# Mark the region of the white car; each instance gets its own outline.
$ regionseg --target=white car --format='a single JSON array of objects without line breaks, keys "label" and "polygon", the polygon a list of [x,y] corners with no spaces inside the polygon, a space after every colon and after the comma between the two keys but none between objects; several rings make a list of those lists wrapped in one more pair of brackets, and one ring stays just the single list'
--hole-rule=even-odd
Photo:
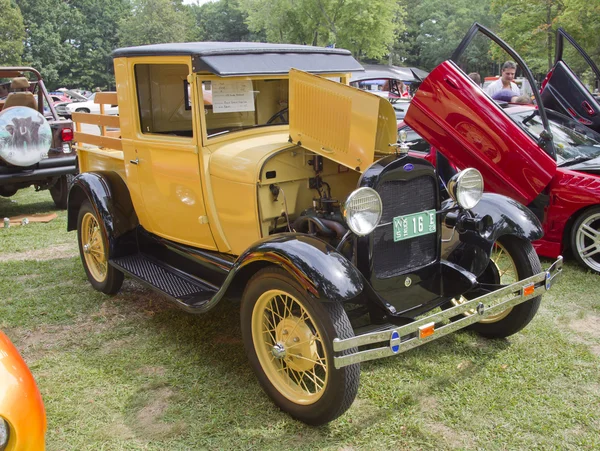
[{"label": "white car", "polygon": [[[95,93],[89,97],[87,101],[83,102],[77,102],[66,105],[66,109],[69,115],[75,112],[90,113],[100,114],[100,104],[94,103]],[[115,105],[105,105],[104,114],[111,115],[118,115],[118,107]]]}]

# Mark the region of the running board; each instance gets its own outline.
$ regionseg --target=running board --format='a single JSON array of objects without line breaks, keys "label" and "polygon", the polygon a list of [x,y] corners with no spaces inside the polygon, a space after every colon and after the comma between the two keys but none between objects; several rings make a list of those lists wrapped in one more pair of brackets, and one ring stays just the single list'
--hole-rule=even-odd
[{"label": "running board", "polygon": [[174,268],[143,254],[139,253],[109,260],[109,264],[124,273],[144,283],[156,291],[166,296],[176,303],[181,308],[189,312],[194,313],[205,305],[217,293],[218,288],[200,279],[192,277]]}]

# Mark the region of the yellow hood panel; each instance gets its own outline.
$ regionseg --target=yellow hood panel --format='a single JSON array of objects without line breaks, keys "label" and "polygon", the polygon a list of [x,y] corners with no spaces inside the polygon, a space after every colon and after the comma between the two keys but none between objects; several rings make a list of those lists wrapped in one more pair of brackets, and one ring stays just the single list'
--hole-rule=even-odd
[{"label": "yellow hood panel", "polygon": [[393,153],[394,149],[389,145],[397,142],[397,124],[394,110],[391,104],[385,99],[349,86],[297,70],[291,69],[290,74],[289,116],[291,140],[305,148],[352,169],[362,172],[374,162],[375,153]]}]

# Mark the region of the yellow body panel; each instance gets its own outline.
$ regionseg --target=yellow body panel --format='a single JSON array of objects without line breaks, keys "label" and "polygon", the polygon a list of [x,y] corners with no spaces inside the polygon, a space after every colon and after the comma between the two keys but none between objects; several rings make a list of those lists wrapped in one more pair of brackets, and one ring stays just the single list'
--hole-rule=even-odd
[{"label": "yellow body panel", "polygon": [[[137,214],[141,225],[147,230],[162,237],[181,243],[207,249],[217,250],[204,204],[199,155],[199,141],[200,127],[193,110],[185,108],[183,95],[177,96],[170,87],[175,85],[182,87],[184,81],[190,79],[190,97],[197,98],[195,78],[187,76],[192,73],[190,57],[141,57],[114,60],[117,80],[140,80],[143,73],[148,82],[139,81],[139,87],[132,83],[116,83],[120,110],[124,159],[128,185],[136,212],[143,211],[143,215]],[[138,105],[138,91],[152,93],[152,99],[160,99],[160,104]],[[168,132],[190,126],[191,137],[173,136]],[[140,67],[136,76],[136,65]],[[180,72],[183,65],[186,72]]]},{"label": "yellow body panel", "polygon": [[294,143],[302,143],[302,146],[348,167],[362,172],[375,161],[375,153],[389,153],[390,145],[396,143],[397,126],[394,109],[387,100],[372,94],[314,75],[292,69],[290,73],[290,136]]}]

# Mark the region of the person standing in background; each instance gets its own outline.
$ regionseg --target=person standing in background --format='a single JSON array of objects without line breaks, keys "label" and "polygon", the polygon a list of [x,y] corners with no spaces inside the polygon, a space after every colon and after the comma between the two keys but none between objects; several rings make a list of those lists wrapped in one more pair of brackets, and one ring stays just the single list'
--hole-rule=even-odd
[{"label": "person standing in background", "polygon": [[489,85],[484,91],[491,97],[498,92],[504,89],[509,89],[513,92],[515,96],[520,96],[520,90],[518,86],[513,81],[515,77],[517,65],[512,61],[506,61],[502,66],[501,77],[497,80]]}]

